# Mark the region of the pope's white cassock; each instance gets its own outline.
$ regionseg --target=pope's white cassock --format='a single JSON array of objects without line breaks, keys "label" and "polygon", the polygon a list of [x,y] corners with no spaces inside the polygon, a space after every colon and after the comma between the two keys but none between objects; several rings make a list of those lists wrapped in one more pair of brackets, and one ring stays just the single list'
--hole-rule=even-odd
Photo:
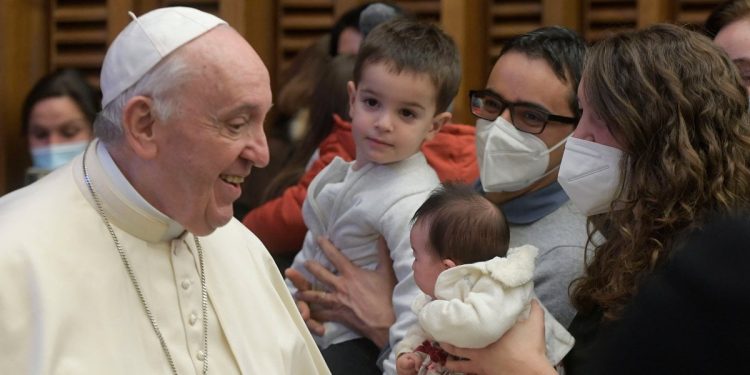
[{"label": "pope's white cassock", "polygon": [[[4,196],[0,202],[0,374],[169,374],[172,370],[133,286],[110,234],[95,207],[83,175],[81,155],[34,185]],[[86,155],[87,170],[96,193],[130,262],[180,375],[202,373],[203,361],[207,356],[210,374],[325,374],[329,373],[273,261],[260,241],[236,219],[200,240],[204,253],[208,300],[208,353],[203,353],[200,268],[193,235],[147,203],[126,180],[101,144],[94,140]]]}]

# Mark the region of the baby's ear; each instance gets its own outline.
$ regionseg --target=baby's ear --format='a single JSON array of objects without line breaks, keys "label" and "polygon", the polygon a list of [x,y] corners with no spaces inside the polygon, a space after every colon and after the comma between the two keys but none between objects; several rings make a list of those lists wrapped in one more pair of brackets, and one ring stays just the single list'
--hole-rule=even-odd
[{"label": "baby's ear", "polygon": [[452,260],[448,258],[444,259],[443,258],[442,262],[445,268],[447,269],[455,267],[458,265]]},{"label": "baby's ear", "polygon": [[449,112],[443,112],[434,116],[432,120],[430,129],[426,135],[425,140],[430,140],[438,133],[439,133],[442,128],[445,124],[449,123],[452,118],[452,114]]}]

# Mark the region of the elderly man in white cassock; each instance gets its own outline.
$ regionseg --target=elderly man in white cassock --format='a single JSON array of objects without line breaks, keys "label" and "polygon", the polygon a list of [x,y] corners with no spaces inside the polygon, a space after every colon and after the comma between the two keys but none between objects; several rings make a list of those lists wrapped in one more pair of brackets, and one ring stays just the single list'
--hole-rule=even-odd
[{"label": "elderly man in white cassock", "polygon": [[252,47],[221,19],[191,8],[162,8],[135,19],[116,37],[105,57],[101,77],[104,109],[94,125],[98,136],[82,155],[37,183],[0,198],[0,374],[325,374],[329,372],[274,264],[261,242],[232,216],[232,202],[240,196],[242,183],[254,167],[266,166],[269,156],[262,123],[271,105],[269,73]]}]

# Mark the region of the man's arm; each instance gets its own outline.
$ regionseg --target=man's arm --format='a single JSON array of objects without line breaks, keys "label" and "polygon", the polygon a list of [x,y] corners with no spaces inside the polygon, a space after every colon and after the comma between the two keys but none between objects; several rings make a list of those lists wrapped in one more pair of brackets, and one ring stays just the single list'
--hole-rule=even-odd
[{"label": "man's arm", "polygon": [[304,318],[313,322],[308,322],[308,326],[323,325],[319,322],[330,321],[341,323],[358,332],[374,342],[381,349],[388,345],[389,329],[395,321],[395,317],[392,304],[392,293],[396,283],[388,248],[382,238],[378,241],[378,252],[379,262],[377,268],[372,271],[360,268],[347,259],[327,238],[321,237],[317,241],[326,256],[338,271],[338,275],[334,274],[317,262],[312,260],[305,263],[306,269],[320,281],[328,286],[329,292],[299,288],[296,299],[310,304],[310,315]]}]

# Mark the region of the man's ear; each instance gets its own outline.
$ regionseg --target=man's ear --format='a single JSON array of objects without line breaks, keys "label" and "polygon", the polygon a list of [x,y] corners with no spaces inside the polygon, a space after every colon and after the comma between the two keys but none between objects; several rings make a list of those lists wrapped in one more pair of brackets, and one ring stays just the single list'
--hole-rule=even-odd
[{"label": "man's ear", "polygon": [[442,128],[445,124],[449,123],[452,118],[452,114],[449,112],[443,112],[434,116],[432,120],[431,127],[427,133],[425,137],[425,141],[431,140],[437,133],[439,133]]},{"label": "man's ear", "polygon": [[457,264],[452,260],[448,258],[442,260],[442,263],[446,269],[452,268],[457,266]]},{"label": "man's ear", "polygon": [[139,156],[144,159],[151,159],[155,157],[157,153],[157,149],[154,131],[157,120],[154,111],[153,99],[145,96],[135,96],[128,101],[123,108],[122,125],[125,139],[133,151]]},{"label": "man's ear", "polygon": [[348,81],[347,84],[347,90],[349,98],[349,118],[352,119],[354,118],[352,114],[356,98],[356,86],[354,82],[352,81]]}]

